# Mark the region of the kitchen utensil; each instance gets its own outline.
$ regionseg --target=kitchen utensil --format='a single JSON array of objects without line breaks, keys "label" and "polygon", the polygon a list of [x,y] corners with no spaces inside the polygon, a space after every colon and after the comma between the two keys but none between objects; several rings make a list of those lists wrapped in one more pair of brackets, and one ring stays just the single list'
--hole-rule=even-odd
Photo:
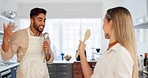
[{"label": "kitchen utensil", "polygon": [[[44,41],[47,41],[49,37],[48,31],[47,33],[46,31],[43,35],[44,37]],[[43,61],[44,63],[46,59],[46,55],[45,52],[43,52],[44,54],[43,53],[44,57]]]},{"label": "kitchen utensil", "polygon": [[[91,33],[90,29],[87,29],[85,33],[83,42],[85,42],[85,41],[89,39],[87,38],[89,38]],[[79,54],[79,49],[78,52],[77,52],[75,57],[77,58],[80,53]]]}]

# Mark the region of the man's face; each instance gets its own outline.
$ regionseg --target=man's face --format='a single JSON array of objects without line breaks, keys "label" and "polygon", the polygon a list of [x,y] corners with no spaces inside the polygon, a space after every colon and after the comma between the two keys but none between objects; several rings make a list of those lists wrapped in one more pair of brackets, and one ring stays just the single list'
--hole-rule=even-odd
[{"label": "man's face", "polygon": [[39,15],[33,18],[33,26],[35,30],[41,33],[43,32],[45,25],[46,17],[47,16],[42,13],[39,14]]}]

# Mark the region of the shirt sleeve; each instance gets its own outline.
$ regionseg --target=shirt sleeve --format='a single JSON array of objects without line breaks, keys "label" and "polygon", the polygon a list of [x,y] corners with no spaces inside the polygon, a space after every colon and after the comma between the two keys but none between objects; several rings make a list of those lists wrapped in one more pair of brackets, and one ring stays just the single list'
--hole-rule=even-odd
[{"label": "shirt sleeve", "polygon": [[116,63],[115,64],[115,68],[114,66],[115,70],[115,78],[132,78],[133,66],[133,64],[134,66],[133,61],[129,55],[119,54],[118,53]]},{"label": "shirt sleeve", "polygon": [[[1,56],[4,61],[6,61],[13,57],[14,54],[16,54],[18,47],[19,49],[18,45],[18,41],[19,41],[17,36],[17,32],[16,31],[13,35],[13,37],[11,39],[9,45],[10,43],[10,46],[7,52],[4,52],[2,48],[2,45],[0,49],[1,53]],[[12,48],[13,48],[13,49],[12,50]]]}]

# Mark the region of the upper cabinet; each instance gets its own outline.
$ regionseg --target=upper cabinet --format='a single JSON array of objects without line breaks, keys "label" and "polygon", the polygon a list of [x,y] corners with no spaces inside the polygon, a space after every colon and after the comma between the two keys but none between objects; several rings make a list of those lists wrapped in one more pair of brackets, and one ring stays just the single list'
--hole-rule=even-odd
[{"label": "upper cabinet", "polygon": [[0,15],[0,33],[3,33],[3,26],[4,22],[6,25],[10,23],[8,22],[15,23],[15,21],[4,16]]}]

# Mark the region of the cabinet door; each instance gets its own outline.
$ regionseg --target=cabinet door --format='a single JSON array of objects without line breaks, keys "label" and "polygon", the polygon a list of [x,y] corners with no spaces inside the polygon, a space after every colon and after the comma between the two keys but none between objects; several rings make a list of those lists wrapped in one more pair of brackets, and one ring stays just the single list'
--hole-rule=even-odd
[{"label": "cabinet door", "polygon": [[57,76],[56,72],[51,72],[53,71],[49,72],[49,74],[50,78],[57,78],[56,74]]},{"label": "cabinet door", "polygon": [[12,77],[10,78],[16,78],[16,74],[17,68],[19,66],[14,66],[16,67],[11,68],[11,73]]},{"label": "cabinet door", "polygon": [[82,71],[73,71],[73,78],[84,78],[83,73]]},{"label": "cabinet door", "polygon": [[58,76],[57,78],[72,78],[72,74],[71,71],[66,71],[68,72],[57,72]]},{"label": "cabinet door", "polygon": [[9,69],[7,70],[6,70],[0,73],[1,74],[1,78],[11,78],[11,70]]},{"label": "cabinet door", "polygon": [[74,70],[82,70],[81,65],[81,63],[79,62],[74,62],[72,68]]},{"label": "cabinet door", "polygon": [[56,71],[61,72],[68,72],[72,71],[72,65],[70,64],[58,64],[57,66],[58,70]]},{"label": "cabinet door", "polygon": [[47,67],[48,67],[48,71],[51,72],[56,72],[57,69],[57,65],[55,64],[48,64]]},{"label": "cabinet door", "polygon": [[55,64],[47,64],[49,74],[50,78],[57,78],[57,75],[56,77],[57,74],[56,75],[57,70],[57,65]]},{"label": "cabinet door", "polygon": [[59,64],[57,65],[58,69],[57,71],[58,77],[56,78],[72,78],[72,64]]}]

